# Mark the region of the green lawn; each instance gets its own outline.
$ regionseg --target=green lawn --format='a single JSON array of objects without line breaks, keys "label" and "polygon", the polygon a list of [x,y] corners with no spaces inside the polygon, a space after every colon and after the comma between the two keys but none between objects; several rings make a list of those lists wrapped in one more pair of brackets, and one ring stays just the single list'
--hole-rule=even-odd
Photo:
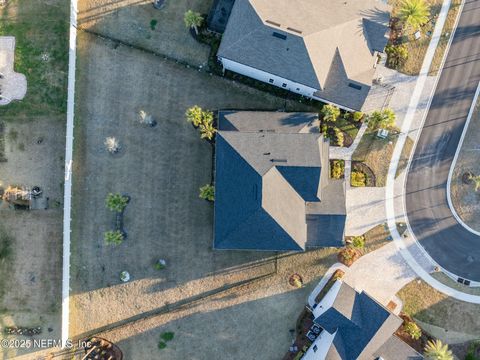
[{"label": "green lawn", "polygon": [[27,95],[22,101],[16,102],[0,108],[0,116],[6,120],[12,120],[20,118],[29,118],[37,116],[57,115],[66,112],[66,96],[68,53],[68,36],[69,2],[62,0],[49,1],[41,0],[12,0],[0,12],[0,36],[4,35],[15,36],[16,40],[15,65],[15,71],[25,74],[28,82]]}]

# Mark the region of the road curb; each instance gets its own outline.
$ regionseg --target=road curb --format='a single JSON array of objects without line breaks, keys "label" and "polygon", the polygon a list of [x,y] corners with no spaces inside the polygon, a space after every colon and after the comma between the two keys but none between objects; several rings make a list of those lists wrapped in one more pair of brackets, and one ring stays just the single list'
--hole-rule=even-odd
[{"label": "road curb", "polygon": [[450,210],[459,224],[463,226],[466,230],[480,237],[480,232],[473,229],[464,222],[461,218],[456,211],[451,198],[451,181],[456,164],[459,154],[463,145],[464,139],[466,135],[477,102],[480,92],[480,81],[470,108],[464,128],[462,132],[461,137],[450,168],[448,177],[447,182],[447,200]]}]

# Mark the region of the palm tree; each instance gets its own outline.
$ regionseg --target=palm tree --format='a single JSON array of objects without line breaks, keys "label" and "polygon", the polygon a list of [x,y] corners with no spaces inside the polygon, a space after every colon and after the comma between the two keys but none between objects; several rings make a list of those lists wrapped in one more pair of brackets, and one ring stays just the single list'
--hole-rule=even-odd
[{"label": "palm tree", "polygon": [[212,140],[216,132],[216,130],[213,125],[213,122],[204,122],[198,127],[200,128],[201,136],[202,139]]},{"label": "palm tree", "polygon": [[436,341],[429,340],[424,350],[424,354],[427,359],[434,360],[453,360],[453,355],[447,344],[443,344],[440,340],[434,340]]},{"label": "palm tree", "polygon": [[191,122],[195,127],[197,127],[201,124],[203,115],[203,111],[202,108],[197,105],[196,105],[186,110],[185,116],[186,114],[187,121]]},{"label": "palm tree", "polygon": [[426,23],[429,19],[430,12],[429,5],[423,0],[404,0],[401,5],[399,17],[406,25],[414,30],[418,30],[420,26]]},{"label": "palm tree", "polygon": [[393,110],[387,108],[380,111],[375,111],[371,113],[368,117],[368,126],[370,130],[383,129],[387,129],[393,127],[395,123],[396,116]]},{"label": "palm tree", "polygon": [[202,25],[204,20],[200,13],[192,11],[193,10],[188,10],[184,15],[184,21],[187,28],[192,28],[194,29],[196,34],[198,35],[198,28]]},{"label": "palm tree", "polygon": [[122,232],[118,230],[113,231],[112,229],[111,231],[104,232],[104,240],[106,244],[109,244],[118,245],[122,243],[124,239],[124,236]]},{"label": "palm tree", "polygon": [[210,201],[214,201],[214,186],[210,184],[207,184],[199,188],[200,192],[199,197],[206,200]]},{"label": "palm tree", "polygon": [[109,193],[106,198],[105,203],[106,207],[110,210],[115,212],[119,212],[119,213],[123,212],[129,201],[129,197],[127,196],[121,196],[123,195],[116,193],[118,194]]}]

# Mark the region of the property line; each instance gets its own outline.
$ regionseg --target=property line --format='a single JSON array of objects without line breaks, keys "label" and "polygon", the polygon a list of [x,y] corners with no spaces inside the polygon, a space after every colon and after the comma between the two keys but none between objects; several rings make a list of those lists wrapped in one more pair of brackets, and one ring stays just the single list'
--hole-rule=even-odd
[{"label": "property line", "polygon": [[72,165],[74,116],[75,84],[76,63],[77,17],[77,0],[71,0],[70,5],[69,51],[68,87],[67,108],[66,142],[65,155],[65,173],[64,196],[63,236],[63,254],[62,277],[62,315],[61,334],[62,346],[66,345],[69,338],[69,321],[70,313],[69,304],[70,282],[70,264],[71,208],[72,186]]},{"label": "property line", "polygon": [[[386,198],[386,210],[388,226],[399,252],[415,273],[432,287],[446,295],[463,301],[480,304],[480,296],[467,294],[449,287],[440,282],[434,278],[419,265],[407,248],[396,227],[396,218],[394,204],[394,191],[395,177],[400,159],[401,153],[416,112],[419,102],[433,59],[436,49],[441,38],[441,34],[447,18],[449,9],[451,5],[451,0],[445,0],[442,5],[442,8],[423,62],[419,77],[417,80],[402,127],[402,130],[395,146],[387,177]],[[456,32],[457,27],[464,5],[465,0],[462,1],[453,30],[443,56],[440,68],[436,76],[435,83],[431,92],[419,129],[423,128],[438,82],[442,73],[448,52]],[[410,233],[419,249],[423,252],[427,259],[437,266],[441,267],[430,257],[419,243],[409,225],[405,210],[405,200],[404,193],[402,193],[402,199],[406,223]],[[410,166],[417,142],[415,142],[414,148],[411,152],[407,169],[407,173]],[[405,176],[402,188],[405,193],[406,177]]]},{"label": "property line", "polygon": [[466,230],[480,237],[480,232],[473,229],[469,226],[461,219],[452,203],[451,196],[451,181],[458,157],[460,152],[471,120],[474,112],[475,108],[480,92],[480,81],[471,105],[465,125],[463,130],[461,136],[457,149],[449,171],[447,182],[447,200],[449,208],[459,224],[463,226]]}]

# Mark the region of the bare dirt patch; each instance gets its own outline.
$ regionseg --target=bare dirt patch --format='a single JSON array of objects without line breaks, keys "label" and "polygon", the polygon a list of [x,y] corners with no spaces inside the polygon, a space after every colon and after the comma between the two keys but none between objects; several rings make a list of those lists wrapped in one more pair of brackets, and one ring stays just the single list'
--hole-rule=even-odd
[{"label": "bare dirt patch", "polygon": [[190,9],[204,14],[208,12],[214,0],[200,1],[178,0],[167,0],[164,7],[160,10],[156,10],[152,4],[152,0],[122,0],[118,1],[104,0],[79,0],[79,26],[84,29],[137,46],[168,56],[195,66],[205,66],[208,61],[210,47],[193,39],[185,25],[183,18],[186,11]]},{"label": "bare dirt patch", "polygon": [[[57,339],[60,335],[61,278],[62,274],[62,206],[63,182],[64,125],[60,118],[49,119],[37,118],[35,122],[26,121],[6,124],[6,162],[0,163],[1,185],[3,187],[9,184],[38,185],[43,189],[45,198],[49,196],[50,210],[11,210],[5,203],[0,206],[1,218],[0,224],[10,239],[10,254],[5,266],[0,267],[2,274],[0,283],[1,303],[0,326],[42,327],[42,334],[35,338],[52,338]],[[3,351],[0,357],[7,358],[26,351],[26,349]],[[39,145],[38,139],[43,139]]]},{"label": "bare dirt patch", "polygon": [[[74,161],[74,193],[72,254],[71,333],[77,335],[122,323],[156,312],[172,311],[187,302],[209,295],[204,314],[194,318],[189,317],[199,310],[187,307],[186,320],[179,320],[178,326],[193,335],[174,340],[179,352],[166,358],[210,358],[222,348],[214,346],[208,326],[224,326],[216,336],[224,339],[236,337],[236,342],[223,350],[237,359],[252,343],[277,349],[271,354],[283,354],[288,342],[288,326],[293,325],[300,307],[304,305],[308,291],[302,290],[302,298],[286,296],[286,301],[278,302],[273,295],[289,291],[288,276],[298,271],[307,283],[319,278],[335,259],[333,250],[321,250],[293,256],[277,262],[273,252],[212,251],[213,206],[198,197],[198,188],[211,180],[212,148],[185,119],[185,110],[195,104],[207,109],[242,109],[308,111],[306,106],[267,94],[234,82],[180,65],[168,60],[80,32],[78,53],[77,104]],[[132,197],[125,211],[125,228],[129,237],[116,247],[104,245],[103,233],[112,227],[112,215],[103,205],[108,192],[126,193]],[[128,341],[120,344],[130,359],[144,359],[157,351],[158,333],[147,328],[140,330],[136,322],[119,330]],[[222,291],[243,281],[267,275],[273,275],[252,288],[252,298],[243,298],[234,292]],[[109,156],[103,144],[106,136],[116,136],[122,148],[117,156]],[[152,115],[159,123],[153,128],[143,127],[135,121],[141,108]],[[268,297],[243,318],[237,314],[251,309],[247,304],[238,309],[233,305]],[[286,329],[284,335],[272,336],[264,330],[272,324]],[[162,315],[153,327],[159,329],[178,315]],[[156,270],[153,265],[160,257],[168,262],[165,270]],[[121,283],[119,274],[126,269],[133,279],[127,283]],[[222,300],[211,301],[211,294],[220,291]],[[292,317],[287,319],[287,315],[286,303],[292,304]],[[232,309],[221,312],[214,311],[219,307]],[[246,327],[256,318],[265,319]],[[187,346],[193,340],[198,347]]]},{"label": "bare dirt patch", "polygon": [[451,197],[453,205],[457,213],[467,225],[480,232],[480,190],[475,192],[475,184],[472,180],[470,183],[464,183],[463,178],[465,173],[470,172],[475,176],[480,175],[480,162],[478,161],[480,137],[480,101],[478,101],[475,110],[473,114],[452,175],[451,184]]}]

